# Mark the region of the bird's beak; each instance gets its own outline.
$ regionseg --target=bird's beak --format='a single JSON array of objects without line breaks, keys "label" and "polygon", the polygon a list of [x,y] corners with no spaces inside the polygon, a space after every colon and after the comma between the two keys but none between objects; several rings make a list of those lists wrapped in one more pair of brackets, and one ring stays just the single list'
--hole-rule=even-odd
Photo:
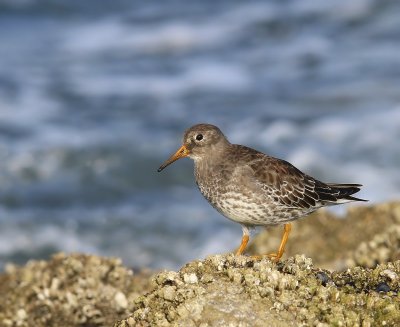
[{"label": "bird's beak", "polygon": [[182,145],[172,156],[159,167],[157,171],[160,172],[169,165],[181,158],[187,157],[190,153],[186,146],[184,145]]}]

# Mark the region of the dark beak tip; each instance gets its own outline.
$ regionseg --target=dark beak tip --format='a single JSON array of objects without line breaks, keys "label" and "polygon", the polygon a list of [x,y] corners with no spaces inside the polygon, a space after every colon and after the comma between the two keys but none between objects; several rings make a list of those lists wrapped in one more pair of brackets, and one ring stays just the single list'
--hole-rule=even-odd
[{"label": "dark beak tip", "polygon": [[157,172],[160,172],[164,169],[161,167],[157,169]]}]

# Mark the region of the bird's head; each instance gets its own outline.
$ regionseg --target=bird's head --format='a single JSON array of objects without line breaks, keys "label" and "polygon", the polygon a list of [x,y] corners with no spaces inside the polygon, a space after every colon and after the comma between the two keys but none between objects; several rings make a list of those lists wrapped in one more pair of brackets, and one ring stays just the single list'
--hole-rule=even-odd
[{"label": "bird's head", "polygon": [[158,170],[159,172],[172,163],[181,158],[190,157],[196,161],[201,160],[206,156],[214,157],[223,150],[225,145],[230,144],[219,128],[210,124],[197,124],[186,130],[183,137],[183,145],[166,161],[162,164]]}]

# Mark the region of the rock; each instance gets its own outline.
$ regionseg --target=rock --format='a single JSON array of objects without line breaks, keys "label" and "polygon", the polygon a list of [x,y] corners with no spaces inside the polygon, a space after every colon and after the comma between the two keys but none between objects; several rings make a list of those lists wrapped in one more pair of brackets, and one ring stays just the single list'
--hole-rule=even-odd
[{"label": "rock", "polygon": [[197,278],[196,274],[192,273],[190,274],[185,274],[183,277],[185,283],[194,284],[196,284],[198,282],[198,278]]},{"label": "rock", "polygon": [[[173,286],[171,282],[171,272],[162,272],[154,279],[160,281],[152,292],[138,299],[129,318],[117,322],[113,327],[119,327],[132,325],[137,326],[298,326],[367,326],[377,325],[396,326],[400,325],[400,278],[400,261],[378,266],[374,269],[355,267],[342,272],[331,272],[317,268],[312,264],[311,259],[298,255],[276,264],[266,259],[259,261],[244,256],[238,257],[231,255],[209,257],[205,260],[192,262],[183,267],[179,272],[173,274]],[[194,274],[197,278],[195,283],[188,282]]]},{"label": "rock", "polygon": [[72,326],[111,326],[119,317],[123,318],[133,311],[135,298],[150,288],[149,273],[140,273],[135,275],[131,270],[122,266],[120,259],[104,258],[88,255],[75,254],[67,255],[61,253],[54,255],[50,261],[31,261],[21,268],[10,265],[6,266],[7,272],[0,276],[0,326],[71,327]]},{"label": "rock", "polygon": [[[356,266],[374,267],[379,263],[384,263],[400,259],[400,202],[388,202],[385,203],[367,206],[350,206],[345,217],[339,217],[323,209],[317,211],[308,217],[294,222],[291,234],[286,247],[285,257],[302,253],[313,259],[314,264],[322,268],[333,270],[340,270]],[[283,228],[277,227],[260,232],[249,245],[248,251],[249,255],[277,252]]]},{"label": "rock", "polygon": [[117,291],[114,297],[115,304],[117,312],[123,312],[128,306],[128,302],[126,297],[124,293],[120,291]]},{"label": "rock", "polygon": [[347,263],[348,266],[356,266],[373,267],[380,263],[400,260],[400,224],[398,225],[390,225],[385,232],[375,235],[370,241],[362,242],[349,256]]}]

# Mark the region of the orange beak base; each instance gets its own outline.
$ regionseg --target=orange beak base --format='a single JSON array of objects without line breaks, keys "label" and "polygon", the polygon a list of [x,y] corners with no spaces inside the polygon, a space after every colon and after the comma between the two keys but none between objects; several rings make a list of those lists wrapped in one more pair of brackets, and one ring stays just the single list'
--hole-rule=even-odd
[{"label": "orange beak base", "polygon": [[175,154],[174,154],[166,161],[159,167],[157,171],[160,172],[169,165],[181,158],[187,157],[190,153],[186,146],[184,145],[182,145],[176,152]]}]

